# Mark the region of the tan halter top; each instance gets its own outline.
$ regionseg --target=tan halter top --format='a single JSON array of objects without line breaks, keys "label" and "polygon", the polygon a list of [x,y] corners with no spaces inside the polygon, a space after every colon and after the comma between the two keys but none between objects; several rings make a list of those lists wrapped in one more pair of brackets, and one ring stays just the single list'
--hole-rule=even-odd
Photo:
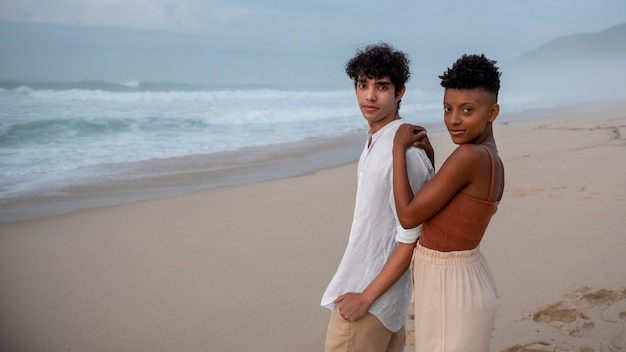
[{"label": "tan halter top", "polygon": [[495,167],[493,155],[485,145],[480,145],[487,150],[491,161],[491,176],[488,200],[482,200],[460,192],[455,195],[445,207],[427,221],[423,223],[421,236],[419,241],[422,246],[439,251],[446,252],[472,249],[478,246],[485,232],[491,218],[496,213],[499,202],[491,202],[493,192],[495,173]]}]

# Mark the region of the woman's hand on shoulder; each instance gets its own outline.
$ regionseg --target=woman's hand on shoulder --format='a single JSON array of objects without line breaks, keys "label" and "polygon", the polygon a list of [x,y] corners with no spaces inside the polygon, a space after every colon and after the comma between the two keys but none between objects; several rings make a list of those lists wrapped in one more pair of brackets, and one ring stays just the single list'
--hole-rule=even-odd
[{"label": "woman's hand on shoulder", "polygon": [[408,147],[412,146],[423,149],[434,167],[434,150],[429,139],[425,128],[421,126],[409,124],[403,124],[397,129],[394,141],[394,149],[398,148],[405,151]]},{"label": "woman's hand on shoulder", "polygon": [[416,129],[414,125],[408,124],[402,124],[396,132],[394,140],[394,148],[398,148],[405,149],[414,144],[417,140],[417,133],[413,133]]},{"label": "woman's hand on shoulder", "polygon": [[413,146],[424,150],[434,169],[435,163],[435,153],[427,134],[426,129],[420,126],[413,126],[417,128],[412,132],[416,133],[418,131],[416,135],[417,141],[413,142]]}]

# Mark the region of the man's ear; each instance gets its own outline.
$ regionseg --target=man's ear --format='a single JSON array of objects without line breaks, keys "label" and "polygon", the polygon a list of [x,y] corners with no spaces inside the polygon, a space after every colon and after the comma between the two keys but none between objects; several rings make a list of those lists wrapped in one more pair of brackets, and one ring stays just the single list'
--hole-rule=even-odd
[{"label": "man's ear", "polygon": [[499,112],[500,108],[498,103],[495,103],[490,109],[489,116],[489,120],[487,121],[491,122],[495,121],[495,120],[499,114]]},{"label": "man's ear", "polygon": [[395,96],[397,101],[401,100],[406,90],[406,88],[405,86],[401,86],[403,87],[401,88],[396,92]]}]

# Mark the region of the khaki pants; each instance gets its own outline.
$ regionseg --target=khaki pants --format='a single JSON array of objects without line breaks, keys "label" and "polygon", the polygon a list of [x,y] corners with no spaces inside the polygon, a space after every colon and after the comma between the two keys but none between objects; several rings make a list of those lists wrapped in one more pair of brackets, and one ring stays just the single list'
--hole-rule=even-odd
[{"label": "khaki pants", "polygon": [[325,352],[403,352],[406,340],[406,334],[404,325],[398,332],[392,332],[385,328],[379,320],[373,315],[368,313],[360,319],[354,322],[350,322],[342,318],[337,307],[332,312],[327,332]]}]

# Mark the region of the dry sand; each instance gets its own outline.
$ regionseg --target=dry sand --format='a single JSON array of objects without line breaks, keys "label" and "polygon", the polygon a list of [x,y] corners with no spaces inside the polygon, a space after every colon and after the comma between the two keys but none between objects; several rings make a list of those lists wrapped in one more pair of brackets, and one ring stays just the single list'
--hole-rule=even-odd
[{"label": "dry sand", "polygon": [[[355,186],[355,163],[296,177],[223,188],[176,197],[100,208],[33,220],[0,224],[0,351],[322,351],[329,310],[319,307],[320,298],[343,253],[351,220]],[[574,108],[535,120],[513,120],[496,124],[495,133],[508,176],[504,199],[486,234],[482,247],[493,269],[498,286],[499,305],[491,350],[500,352],[563,351],[626,351],[626,112],[626,102],[589,108]],[[454,147],[445,132],[430,133],[439,164]]]}]

